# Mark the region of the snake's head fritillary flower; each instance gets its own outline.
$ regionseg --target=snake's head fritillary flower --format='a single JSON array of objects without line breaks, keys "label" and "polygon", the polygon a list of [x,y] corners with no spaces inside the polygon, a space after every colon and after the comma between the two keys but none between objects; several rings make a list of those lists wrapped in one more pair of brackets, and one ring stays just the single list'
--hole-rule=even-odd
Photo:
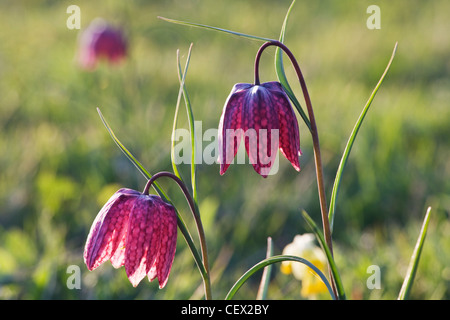
[{"label": "snake's head fritillary flower", "polygon": [[81,67],[88,70],[94,70],[97,64],[100,59],[104,59],[113,64],[118,63],[126,57],[127,51],[127,43],[123,33],[120,29],[112,26],[102,19],[98,18],[93,20],[89,26],[82,33],[79,40],[79,46],[78,61]]},{"label": "snake's head fritillary flower", "polygon": [[301,154],[298,123],[293,109],[286,94],[279,82],[267,82],[258,85],[239,83],[234,86],[225,103],[219,125],[219,152],[220,174],[224,174],[236,155],[242,137],[244,137],[246,151],[256,172],[266,178],[274,162],[278,148],[291,163],[295,170],[300,171],[299,158]]},{"label": "snake's head fritillary flower", "polygon": [[150,282],[157,277],[161,289],[166,285],[176,250],[177,232],[177,215],[172,205],[166,203],[158,196],[145,194],[129,189],[120,189],[111,197],[98,214],[93,223],[85,246],[84,259],[88,269],[92,271],[108,259],[116,269],[124,265],[127,275],[134,288],[147,275]]},{"label": "snake's head fritillary flower", "polygon": [[[296,235],[292,243],[289,243],[283,250],[283,255],[291,255],[303,258],[309,261],[325,274],[326,270],[327,262],[324,252],[314,243],[315,236],[310,233],[300,235]],[[307,266],[301,263],[296,263],[289,261],[283,261],[281,265],[281,271],[286,274],[292,273],[295,278],[302,281],[301,295],[304,297],[313,297],[319,293],[323,292],[327,292],[326,286],[315,272]]]}]

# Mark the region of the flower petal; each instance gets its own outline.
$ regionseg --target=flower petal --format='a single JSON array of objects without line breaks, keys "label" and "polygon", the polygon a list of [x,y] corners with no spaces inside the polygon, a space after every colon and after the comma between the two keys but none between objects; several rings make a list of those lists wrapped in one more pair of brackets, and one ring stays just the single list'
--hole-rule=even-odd
[{"label": "flower petal", "polygon": [[156,265],[159,284],[159,287],[162,288],[166,285],[173,262],[176,250],[177,234],[177,216],[174,209],[171,205],[167,204],[160,200],[159,210],[158,211],[161,220],[160,227],[160,243],[157,261]]},{"label": "flower petal", "polygon": [[94,221],[90,230],[85,247],[84,254],[84,260],[89,270],[93,270],[111,257],[122,244],[122,240],[126,232],[129,215],[132,208],[137,197],[140,193],[136,191],[128,189],[120,189],[112,196],[100,211]]},{"label": "flower petal", "polygon": [[279,124],[277,111],[274,105],[274,101],[269,91],[264,86],[256,85],[246,92],[243,110],[243,123],[245,146],[250,162],[253,166],[256,172],[266,178],[272,166],[278,149],[278,135],[275,140],[271,138],[274,134],[278,134]]},{"label": "flower petal", "polygon": [[219,125],[219,138],[218,136],[219,144],[219,157],[218,161],[220,164],[220,174],[223,175],[231,164],[238,150],[240,144],[242,132],[241,128],[242,124],[242,107],[246,90],[251,86],[251,84],[243,83],[239,83],[234,86],[225,103]]},{"label": "flower petal", "polygon": [[262,85],[269,89],[274,102],[275,108],[276,106],[279,122],[280,130],[279,134],[280,150],[285,157],[289,160],[294,168],[298,171],[300,171],[300,166],[298,157],[301,155],[298,123],[293,109],[286,94],[282,88],[281,84],[278,82],[269,82]]},{"label": "flower petal", "polygon": [[125,252],[125,267],[127,276],[134,287],[136,287],[139,283],[147,274],[147,256],[154,229],[154,217],[155,207],[151,197],[147,195],[141,195],[136,201],[134,206],[131,212],[128,227]]}]

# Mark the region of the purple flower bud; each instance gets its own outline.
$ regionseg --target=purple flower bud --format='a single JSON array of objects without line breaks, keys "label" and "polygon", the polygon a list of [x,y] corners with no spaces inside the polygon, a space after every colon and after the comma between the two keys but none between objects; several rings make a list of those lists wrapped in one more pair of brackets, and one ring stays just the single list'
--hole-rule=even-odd
[{"label": "purple flower bud", "polygon": [[110,63],[117,63],[121,61],[126,57],[127,51],[127,46],[125,38],[121,30],[110,25],[105,21],[103,19],[97,18],[84,30],[80,37],[79,46],[78,61],[81,67],[88,70],[94,70],[97,64],[100,59],[105,59]]},{"label": "purple flower bud", "polygon": [[300,171],[299,158],[301,154],[299,136],[299,130],[296,117],[288,98],[279,82],[268,82],[260,85],[255,85],[244,83],[235,84],[224,106],[219,126],[219,152],[220,174],[224,174],[236,155],[242,137],[244,137],[246,151],[256,172],[266,178],[272,166],[278,149],[282,152],[296,170]]},{"label": "purple flower bud", "polygon": [[118,268],[124,265],[128,278],[135,288],[147,274],[150,281],[157,277],[159,282],[159,287],[162,288],[166,285],[176,250],[177,232],[177,216],[174,207],[164,202],[160,197],[153,195],[146,195],[132,189],[120,189],[112,196],[100,211],[93,223],[86,244],[84,254],[84,260],[89,270],[93,270],[110,258],[113,267]]}]

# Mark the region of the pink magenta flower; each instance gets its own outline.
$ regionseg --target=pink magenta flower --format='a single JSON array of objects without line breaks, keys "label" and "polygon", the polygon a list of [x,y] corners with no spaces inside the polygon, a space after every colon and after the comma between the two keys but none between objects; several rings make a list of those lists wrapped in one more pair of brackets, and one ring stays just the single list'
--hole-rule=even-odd
[{"label": "pink magenta flower", "polygon": [[244,83],[239,83],[234,86],[224,106],[219,125],[219,152],[220,174],[224,174],[236,155],[242,136],[245,141],[245,149],[256,172],[266,178],[272,166],[278,149],[291,163],[296,170],[300,172],[299,157],[301,155],[298,123],[291,105],[287,96],[279,82],[267,82],[259,85]]},{"label": "pink magenta flower", "polygon": [[102,208],[93,222],[85,247],[84,260],[89,270],[93,270],[109,259],[115,268],[125,266],[127,276],[134,287],[147,275],[150,282],[157,277],[161,289],[166,285],[176,250],[177,232],[177,216],[173,206],[164,202],[159,196],[144,194],[134,190],[124,188],[117,191]]},{"label": "pink magenta flower", "polygon": [[113,64],[118,63],[126,57],[127,51],[127,45],[126,40],[121,30],[110,25],[105,21],[103,19],[97,18],[84,30],[79,39],[79,48],[78,61],[81,67],[88,70],[94,69],[100,59],[104,59]]}]

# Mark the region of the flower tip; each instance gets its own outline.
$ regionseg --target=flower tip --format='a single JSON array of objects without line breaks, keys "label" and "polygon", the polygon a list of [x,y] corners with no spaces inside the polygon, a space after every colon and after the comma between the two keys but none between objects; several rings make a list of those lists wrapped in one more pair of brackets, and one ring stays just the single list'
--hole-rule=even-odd
[{"label": "flower tip", "polygon": [[224,175],[227,170],[229,166],[230,165],[222,164],[220,166],[220,172],[219,172],[221,176]]},{"label": "flower tip", "polygon": [[[168,280],[168,276],[164,281],[159,282],[159,288],[159,289],[163,289],[166,285]],[[159,279],[157,280],[159,281]]]},{"label": "flower tip", "polygon": [[85,262],[86,266],[89,271],[93,271],[94,270],[93,266],[86,261]]}]

